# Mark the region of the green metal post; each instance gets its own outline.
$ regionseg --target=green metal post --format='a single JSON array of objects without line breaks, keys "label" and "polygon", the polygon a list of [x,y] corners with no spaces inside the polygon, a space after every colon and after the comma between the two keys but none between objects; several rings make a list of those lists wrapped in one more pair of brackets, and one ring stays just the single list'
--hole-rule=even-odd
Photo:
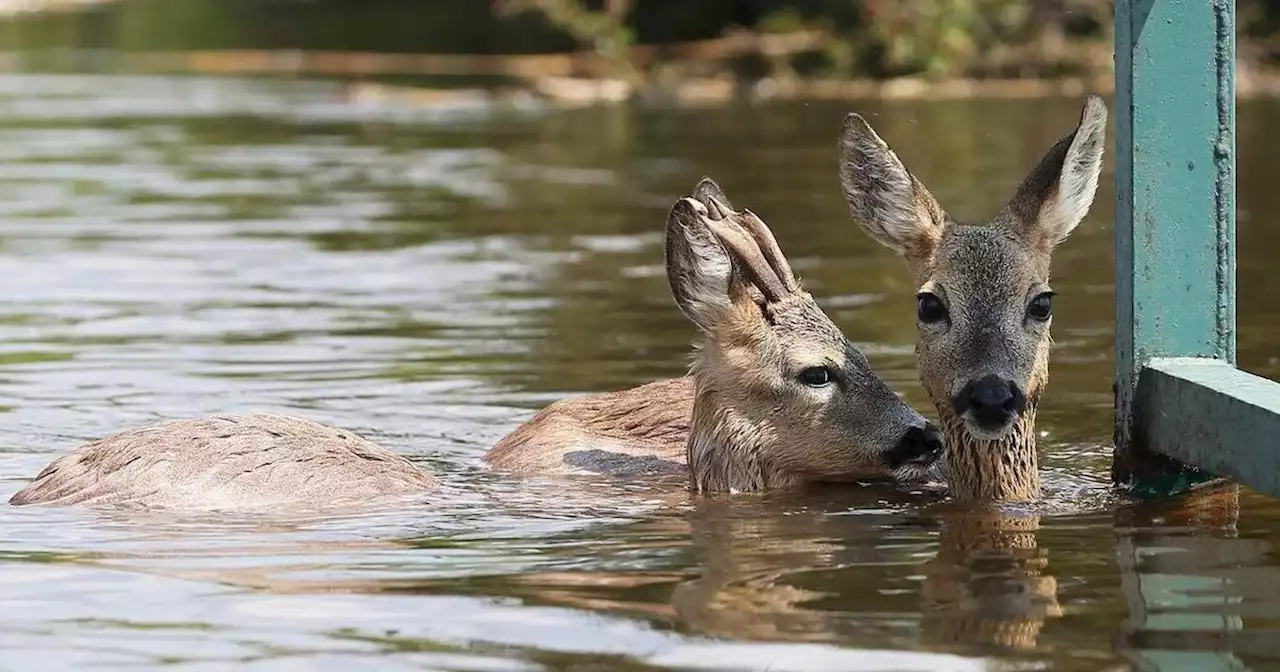
[{"label": "green metal post", "polygon": [[1235,172],[1234,0],[1117,0],[1115,22],[1116,104],[1116,200],[1117,383],[1114,479],[1135,489],[1169,491],[1210,477],[1147,449],[1144,425],[1135,419],[1135,401],[1141,371],[1156,357],[1207,358],[1235,365]]}]

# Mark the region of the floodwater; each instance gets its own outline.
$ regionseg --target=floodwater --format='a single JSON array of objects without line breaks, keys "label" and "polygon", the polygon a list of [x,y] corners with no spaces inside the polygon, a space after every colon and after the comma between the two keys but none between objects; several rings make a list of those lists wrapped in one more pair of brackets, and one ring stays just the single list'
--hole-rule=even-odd
[{"label": "floodwater", "polygon": [[[816,493],[688,499],[605,482],[520,480],[486,472],[479,458],[496,440],[547,402],[572,394],[620,388],[684,371],[693,330],[670,301],[660,259],[665,210],[705,173],[771,224],[808,287],[896,389],[932,417],[913,370],[913,289],[903,264],[850,225],[837,186],[834,137],[847,104],[794,104],[703,110],[496,111],[479,106],[427,109],[359,104],[333,83],[63,76],[0,79],[0,489],[5,499],[53,458],[92,438],[157,419],[256,409],[290,412],[356,430],[440,472],[449,485],[420,504],[344,516],[289,518],[6,508],[0,515],[0,668],[48,670],[167,666],[185,669],[647,670],[1206,670],[1280,669],[1280,509],[1273,500],[1233,488],[1166,505],[1127,504],[1108,490],[1112,367],[1111,164],[1090,217],[1055,256],[1054,367],[1039,418],[1051,514],[978,520],[885,485]],[[954,214],[972,219],[994,212],[1046,147],[1075,124],[1081,100],[869,104],[859,107]],[[1280,232],[1270,159],[1280,150],[1273,103],[1240,103],[1240,360],[1249,371],[1279,377],[1280,297],[1269,251]]]}]

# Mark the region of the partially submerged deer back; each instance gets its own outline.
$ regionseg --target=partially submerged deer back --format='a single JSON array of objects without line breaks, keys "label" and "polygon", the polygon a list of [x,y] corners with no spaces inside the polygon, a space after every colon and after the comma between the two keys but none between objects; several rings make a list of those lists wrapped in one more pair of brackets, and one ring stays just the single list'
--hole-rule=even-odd
[{"label": "partially submerged deer back", "polygon": [[818,482],[841,482],[872,477],[915,479],[925,475],[941,454],[941,434],[888,388],[799,283],[766,224],[749,211],[735,212],[716,183],[704,178],[691,197],[679,200],[669,213],[666,232],[666,270],[675,301],[702,333],[690,378],[658,382],[632,390],[564,400],[550,406],[501,441],[488,455],[494,466],[521,471],[588,472],[634,475],[668,474],[670,465],[686,468],[692,489],[704,491],[762,491]]},{"label": "partially submerged deer back", "polygon": [[917,356],[920,379],[942,418],[947,435],[949,476],[955,496],[966,499],[1030,499],[1040,495],[1033,416],[1048,379],[1052,293],[1049,284],[1051,254],[1085,217],[1095,195],[1101,168],[1107,113],[1101,97],[1088,98],[1077,129],[1054,144],[1024,180],[1004,209],[984,226],[963,225],[954,220],[859,114],[847,115],[841,137],[840,175],[852,217],[869,236],[904,256],[917,281]]},{"label": "partially submerged deer back", "polygon": [[8,501],[13,505],[123,505],[185,509],[228,509],[304,506],[308,508],[367,504],[391,496],[413,495],[429,491],[439,485],[436,478],[397,453],[377,445],[353,433],[294,417],[263,412],[175,420],[129,429],[82,446],[75,451],[57,458]]}]

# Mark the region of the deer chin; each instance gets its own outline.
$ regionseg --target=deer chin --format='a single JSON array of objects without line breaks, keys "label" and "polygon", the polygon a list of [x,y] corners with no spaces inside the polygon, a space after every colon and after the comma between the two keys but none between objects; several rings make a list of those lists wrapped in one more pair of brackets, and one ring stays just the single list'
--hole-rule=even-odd
[{"label": "deer chin", "polygon": [[999,441],[1011,436],[1021,420],[1021,414],[1013,414],[1002,424],[994,426],[978,422],[970,413],[965,413],[962,418],[964,428],[972,438],[984,441]]},{"label": "deer chin", "polygon": [[946,464],[944,459],[939,459],[932,462],[915,462],[902,465],[892,470],[890,478],[893,482],[905,484],[919,484],[946,483]]}]

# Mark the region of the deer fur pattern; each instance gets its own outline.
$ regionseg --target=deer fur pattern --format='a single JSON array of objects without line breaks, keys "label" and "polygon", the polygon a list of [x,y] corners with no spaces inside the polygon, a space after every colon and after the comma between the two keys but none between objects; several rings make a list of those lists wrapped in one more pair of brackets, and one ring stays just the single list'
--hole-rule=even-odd
[{"label": "deer fur pattern", "polygon": [[13,505],[123,504],[172,508],[232,508],[305,504],[348,504],[389,496],[411,495],[431,490],[438,485],[437,479],[404,457],[345,430],[337,429],[299,418],[267,413],[249,413],[170,421],[129,429],[90,443],[55,460],[8,501]]}]

